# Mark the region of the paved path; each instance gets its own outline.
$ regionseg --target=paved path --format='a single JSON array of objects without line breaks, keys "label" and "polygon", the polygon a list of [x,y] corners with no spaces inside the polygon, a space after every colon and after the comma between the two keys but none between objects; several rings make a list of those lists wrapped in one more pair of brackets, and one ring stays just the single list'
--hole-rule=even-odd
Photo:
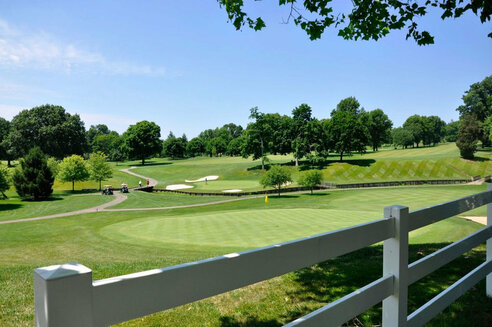
[{"label": "paved path", "polygon": [[155,186],[159,183],[155,179],[138,174],[131,171],[130,170],[138,167],[134,166],[127,169],[121,169],[120,171],[127,173],[134,176],[142,178],[143,180],[142,182],[145,187],[146,181],[148,178],[149,180],[149,186]]},{"label": "paved path", "polygon": [[38,217],[10,220],[4,221],[0,221],[0,224],[5,224],[23,222],[41,220],[57,218],[62,217],[95,212],[105,211],[105,208],[118,204],[126,200],[127,196],[119,192],[115,192],[114,195],[115,199],[111,201],[101,205],[94,207],[75,211],[56,214]]}]

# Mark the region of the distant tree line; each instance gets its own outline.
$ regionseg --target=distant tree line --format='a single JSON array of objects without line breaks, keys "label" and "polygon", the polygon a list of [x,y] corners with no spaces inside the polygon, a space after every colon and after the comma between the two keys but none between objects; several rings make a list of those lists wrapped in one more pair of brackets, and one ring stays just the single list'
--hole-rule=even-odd
[{"label": "distant tree line", "polygon": [[202,131],[198,136],[189,140],[184,134],[179,138],[171,132],[165,140],[161,140],[161,128],[153,122],[142,121],[130,126],[123,134],[110,130],[105,124],[91,125],[87,131],[78,114],[71,115],[61,106],[45,105],[22,111],[10,121],[0,118],[0,159],[8,162],[23,157],[34,147],[39,147],[42,152],[58,161],[68,156],[78,155],[88,159],[91,153],[100,152],[113,162],[136,158],[144,164],[146,159],[157,155],[176,159],[199,156],[239,156],[260,159],[264,169],[268,154],[293,154],[296,166],[302,158],[314,162],[326,159],[330,153],[337,153],[340,160],[354,152],[364,153],[369,146],[375,152],[384,144],[402,148],[434,145],[442,141],[456,142],[464,158],[472,158],[479,141],[484,148],[492,144],[492,75],[482,81],[471,85],[462,98],[464,103],[456,109],[460,114],[460,120],[447,124],[437,116],[427,116],[413,115],[407,118],[401,127],[393,128],[393,123],[381,109],[366,111],[354,97],[343,99],[331,112],[329,118],[319,119],[313,117],[311,107],[305,103],[294,108],[290,115],[263,112],[257,107],[250,109],[250,123],[244,128],[233,123]]}]

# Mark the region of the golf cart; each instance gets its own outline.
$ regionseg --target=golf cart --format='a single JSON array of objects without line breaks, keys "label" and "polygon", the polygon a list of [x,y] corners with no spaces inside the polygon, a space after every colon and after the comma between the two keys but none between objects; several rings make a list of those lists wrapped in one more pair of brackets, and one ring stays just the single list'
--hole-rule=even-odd
[{"label": "golf cart", "polygon": [[124,193],[129,193],[128,187],[127,184],[123,183],[122,185],[121,183],[121,192]]},{"label": "golf cart", "polygon": [[113,189],[112,185],[105,185],[103,190],[102,193],[104,195],[113,195]]}]

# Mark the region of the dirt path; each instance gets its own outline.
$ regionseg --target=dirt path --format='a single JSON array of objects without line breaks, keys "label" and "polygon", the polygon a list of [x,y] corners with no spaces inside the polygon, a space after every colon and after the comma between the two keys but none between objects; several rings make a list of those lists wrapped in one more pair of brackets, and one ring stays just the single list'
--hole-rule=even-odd
[{"label": "dirt path", "polygon": [[101,205],[94,207],[75,211],[56,214],[38,217],[10,220],[4,221],[0,221],[0,224],[5,224],[23,222],[41,220],[50,219],[69,216],[81,214],[105,211],[105,208],[118,204],[126,200],[127,196],[119,192],[114,192],[115,199],[111,201]]},{"label": "dirt path", "polygon": [[152,178],[148,177],[135,173],[129,170],[132,169],[137,168],[136,166],[132,166],[132,167],[125,169],[121,169],[120,171],[124,172],[131,175],[142,178],[144,180],[142,181],[143,185],[145,185],[147,178],[149,181],[149,186],[156,186],[158,183],[158,181]]}]

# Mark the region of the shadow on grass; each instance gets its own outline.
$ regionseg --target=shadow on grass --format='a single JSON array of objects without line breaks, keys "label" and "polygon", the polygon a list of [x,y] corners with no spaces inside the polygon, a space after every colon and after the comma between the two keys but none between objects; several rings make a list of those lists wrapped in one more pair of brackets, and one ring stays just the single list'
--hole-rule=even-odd
[{"label": "shadow on grass", "polygon": [[[318,307],[334,301],[376,280],[382,276],[382,264],[383,246],[373,246],[325,262],[317,265],[294,272],[294,280],[297,285],[296,290],[290,295],[302,302],[311,302],[318,303]],[[414,311],[483,262],[485,257],[484,249],[469,252],[419,281],[409,287],[408,312],[410,313]],[[483,280],[461,297],[452,305],[434,318],[425,326],[468,326],[472,320],[475,326],[489,326],[492,318],[492,299],[485,297],[485,281]],[[381,324],[382,307],[380,303],[347,323],[351,326],[357,326],[361,323],[365,326],[377,325]],[[442,243],[440,244],[424,244],[410,245],[409,249],[410,263],[445,246],[450,243]],[[309,313],[308,309],[299,310],[299,305],[294,312],[290,312],[287,320],[291,321]]]},{"label": "shadow on grass", "polygon": [[4,201],[0,201],[0,211],[6,211],[18,209],[24,206],[23,204],[13,203],[7,203]]},{"label": "shadow on grass", "polygon": [[237,318],[229,316],[221,316],[220,319],[220,326],[223,327],[277,327],[283,325],[275,319],[271,319],[263,320],[257,317],[249,316],[244,319],[237,320]]},{"label": "shadow on grass", "polygon": [[481,157],[475,156],[474,159],[470,160],[472,161],[481,162],[490,161],[490,159],[488,158]]},{"label": "shadow on grass", "polygon": [[142,163],[132,165],[134,166],[141,167],[152,166],[169,165],[174,164],[171,162],[160,162],[150,161],[146,161],[144,165],[140,164]]}]

